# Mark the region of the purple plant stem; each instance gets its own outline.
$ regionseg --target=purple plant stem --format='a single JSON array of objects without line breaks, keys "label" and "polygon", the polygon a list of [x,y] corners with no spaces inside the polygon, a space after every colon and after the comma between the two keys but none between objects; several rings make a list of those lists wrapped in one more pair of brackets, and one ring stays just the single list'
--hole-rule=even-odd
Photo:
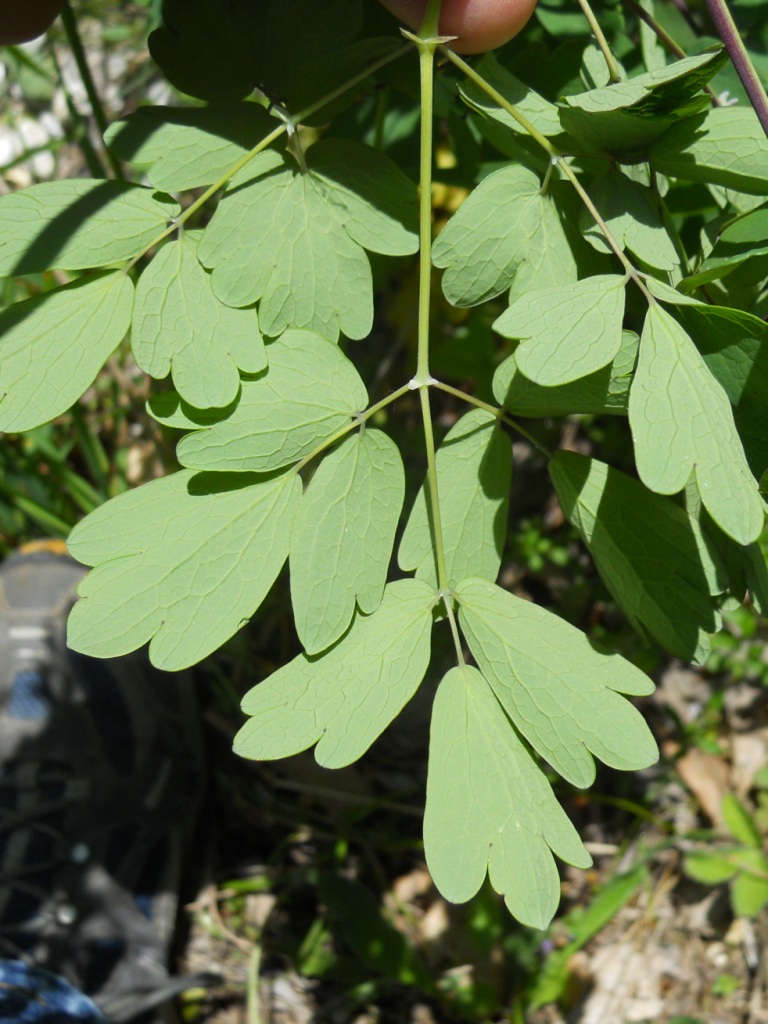
[{"label": "purple plant stem", "polygon": [[708,10],[717,32],[724,44],[766,135],[768,137],[768,97],[756,72],[743,41],[730,13],[726,0],[706,0]]}]

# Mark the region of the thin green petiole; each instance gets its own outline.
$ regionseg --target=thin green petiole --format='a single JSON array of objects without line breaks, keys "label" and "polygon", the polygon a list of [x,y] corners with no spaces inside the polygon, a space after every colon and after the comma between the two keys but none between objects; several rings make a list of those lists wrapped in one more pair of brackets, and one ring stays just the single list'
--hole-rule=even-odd
[{"label": "thin green petiole", "polygon": [[292,467],[292,473],[297,474],[309,463],[353,431],[363,425],[374,415],[413,389],[407,383],[377,403],[371,406],[333,434]]},{"label": "thin green petiole", "polygon": [[515,120],[547,153],[552,158],[557,158],[561,156],[558,150],[534,127],[532,123],[511,104],[464,60],[446,46],[440,46],[441,53],[445,56],[471,80],[477,84],[480,88]]},{"label": "thin green petiole", "polygon": [[463,668],[467,665],[464,656],[455,612],[453,607],[452,600],[448,597],[444,597],[444,604],[454,643],[458,665]]},{"label": "thin green petiole", "polygon": [[502,408],[494,406],[441,381],[435,381],[433,386],[447,393],[489,413],[518,433],[527,440],[548,459],[552,459],[552,452],[548,449],[515,420],[505,414]]},{"label": "thin green petiole", "polygon": [[429,367],[430,301],[431,275],[432,216],[432,163],[433,119],[432,115],[434,47],[423,44],[420,48],[420,69],[422,104],[420,135],[419,234],[420,243],[419,254],[419,285],[417,335],[418,343],[417,365],[415,383],[422,385],[428,384],[431,379]]},{"label": "thin green petiole", "polygon": [[448,583],[439,499],[435,447],[429,396],[429,387],[420,387],[419,395],[421,406],[427,461],[427,481],[429,496],[435,560],[439,590],[444,597],[444,604],[448,607]]}]

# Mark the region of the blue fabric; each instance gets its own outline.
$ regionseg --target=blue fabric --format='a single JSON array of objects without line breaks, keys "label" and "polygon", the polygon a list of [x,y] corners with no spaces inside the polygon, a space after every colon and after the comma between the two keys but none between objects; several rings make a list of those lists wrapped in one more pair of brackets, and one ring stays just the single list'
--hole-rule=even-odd
[{"label": "blue fabric", "polygon": [[35,670],[22,670],[14,678],[8,704],[7,711],[11,718],[34,720],[42,720],[49,716],[51,709],[51,697],[45,677],[42,672]]},{"label": "blue fabric", "polygon": [[92,1001],[58,976],[22,961],[0,960],[0,1024],[95,1024],[107,1021]]}]

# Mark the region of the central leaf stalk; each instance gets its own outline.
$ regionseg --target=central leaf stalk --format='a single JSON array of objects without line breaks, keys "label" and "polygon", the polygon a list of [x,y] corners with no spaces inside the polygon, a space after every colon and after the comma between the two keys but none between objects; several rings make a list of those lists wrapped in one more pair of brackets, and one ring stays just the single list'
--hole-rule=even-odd
[{"label": "central leaf stalk", "polygon": [[[421,103],[419,211],[420,248],[419,253],[419,290],[417,371],[411,386],[418,387],[426,447],[429,509],[439,590],[444,594],[448,592],[448,585],[438,487],[435,445],[428,387],[434,382],[429,369],[430,313],[432,257],[432,172],[433,150],[434,57],[437,46],[443,41],[438,35],[441,0],[429,0],[422,25],[418,35],[405,34],[416,43],[419,51]],[[448,610],[450,602],[446,600],[445,605]]]}]

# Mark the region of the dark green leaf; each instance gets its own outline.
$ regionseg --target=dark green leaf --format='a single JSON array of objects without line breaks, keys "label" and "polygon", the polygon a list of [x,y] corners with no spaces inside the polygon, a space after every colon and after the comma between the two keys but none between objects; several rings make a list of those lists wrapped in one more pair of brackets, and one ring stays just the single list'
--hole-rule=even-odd
[{"label": "dark green leaf", "polygon": [[593,557],[602,578],[636,629],[646,631],[681,659],[703,661],[707,647],[707,634],[718,630],[721,623],[710,595],[722,593],[727,584],[721,564],[698,540],[686,511],[674,502],[646,489],[640,482],[600,462],[568,451],[557,452],[550,464],[550,474],[565,515],[578,528]]}]

